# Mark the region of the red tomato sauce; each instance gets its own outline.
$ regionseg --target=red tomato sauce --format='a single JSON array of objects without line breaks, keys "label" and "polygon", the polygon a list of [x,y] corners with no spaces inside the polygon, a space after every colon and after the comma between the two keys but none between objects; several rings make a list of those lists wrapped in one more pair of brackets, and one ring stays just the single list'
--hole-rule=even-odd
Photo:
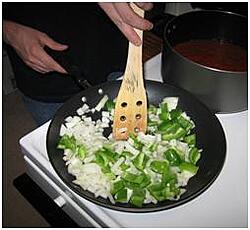
[{"label": "red tomato sauce", "polygon": [[216,40],[193,40],[185,42],[175,45],[173,48],[179,53],[183,56],[197,63],[201,64],[205,66],[210,67],[221,70],[240,72],[247,71],[247,51],[243,48],[239,46],[232,44],[228,42],[223,42]]}]

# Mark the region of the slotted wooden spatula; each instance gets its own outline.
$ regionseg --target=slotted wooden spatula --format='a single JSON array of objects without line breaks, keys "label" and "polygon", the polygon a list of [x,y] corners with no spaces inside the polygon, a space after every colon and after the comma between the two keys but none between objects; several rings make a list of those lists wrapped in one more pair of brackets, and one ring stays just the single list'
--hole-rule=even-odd
[{"label": "slotted wooden spatula", "polygon": [[[139,132],[146,132],[147,126],[147,103],[146,92],[144,86],[143,78],[142,59],[142,46],[136,46],[129,42],[128,55],[126,67],[121,86],[117,97],[114,115],[113,130],[113,136],[116,140],[120,140],[127,139],[130,133],[136,134]],[[136,4],[131,3],[131,6],[136,13],[142,17],[144,17],[144,11],[135,5]],[[143,31],[135,29],[142,41]]]}]

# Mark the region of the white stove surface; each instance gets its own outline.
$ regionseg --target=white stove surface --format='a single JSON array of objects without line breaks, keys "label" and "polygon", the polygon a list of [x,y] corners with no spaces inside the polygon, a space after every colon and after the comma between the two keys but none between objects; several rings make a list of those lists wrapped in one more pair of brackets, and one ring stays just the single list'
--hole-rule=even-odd
[{"label": "white stove surface", "polygon": [[[74,197],[103,222],[110,227],[247,227],[247,222],[248,218],[247,213],[247,151],[247,137],[248,111],[231,114],[224,114],[216,115],[220,121],[225,132],[227,143],[227,152],[225,164],[220,174],[213,184],[203,193],[191,201],[187,203],[172,209],[153,213],[146,213],[144,214],[121,212],[108,209],[98,206],[82,198],[71,190]],[[46,137],[49,121],[47,123],[23,137],[20,141],[20,145],[33,160],[48,176],[53,178],[59,182],[63,183],[54,170],[48,159],[46,148]],[[145,64],[145,77],[150,80],[161,81],[160,66],[161,55],[156,56]]]}]

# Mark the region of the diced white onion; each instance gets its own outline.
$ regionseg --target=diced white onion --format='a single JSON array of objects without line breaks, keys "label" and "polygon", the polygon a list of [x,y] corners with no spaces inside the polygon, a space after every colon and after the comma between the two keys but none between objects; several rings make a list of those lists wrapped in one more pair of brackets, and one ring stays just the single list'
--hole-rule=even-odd
[{"label": "diced white onion", "polygon": [[87,100],[85,96],[84,96],[81,98],[82,102],[86,102]]},{"label": "diced white onion", "polygon": [[102,95],[103,93],[103,91],[100,87],[98,90],[98,94]]},{"label": "diced white onion", "polygon": [[104,106],[108,99],[108,97],[109,96],[105,95],[103,97],[96,106],[95,109],[96,111],[100,111]]},{"label": "diced white onion", "polygon": [[168,109],[170,111],[176,108],[178,103],[178,97],[167,97],[163,99],[163,103],[167,103]]}]

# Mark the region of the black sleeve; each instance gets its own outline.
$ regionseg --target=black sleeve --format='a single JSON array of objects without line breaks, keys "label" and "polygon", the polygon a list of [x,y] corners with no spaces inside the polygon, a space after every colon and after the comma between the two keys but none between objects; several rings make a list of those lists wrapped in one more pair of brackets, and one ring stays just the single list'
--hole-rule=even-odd
[{"label": "black sleeve", "polygon": [[2,4],[3,8],[3,20],[9,20],[18,22],[21,18],[21,12],[23,12],[22,8],[22,4],[18,3],[16,3],[6,2]]}]

